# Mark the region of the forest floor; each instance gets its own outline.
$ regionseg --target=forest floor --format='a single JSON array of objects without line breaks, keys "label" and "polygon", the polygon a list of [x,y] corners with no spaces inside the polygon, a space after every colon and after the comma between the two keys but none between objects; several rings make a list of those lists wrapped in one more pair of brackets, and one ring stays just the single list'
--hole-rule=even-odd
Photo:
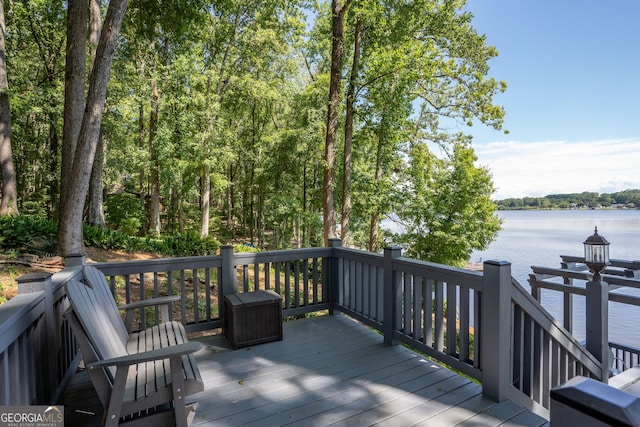
[{"label": "forest floor", "polygon": [[[17,283],[16,279],[26,274],[34,272],[47,272],[54,273],[64,268],[63,258],[59,257],[42,258],[29,254],[21,254],[15,259],[11,259],[0,252],[0,303],[13,297],[17,294]],[[86,247],[87,263],[98,262],[136,260],[144,260],[148,259],[159,258],[160,256],[156,254],[143,252],[129,252],[99,249],[91,247]]]}]

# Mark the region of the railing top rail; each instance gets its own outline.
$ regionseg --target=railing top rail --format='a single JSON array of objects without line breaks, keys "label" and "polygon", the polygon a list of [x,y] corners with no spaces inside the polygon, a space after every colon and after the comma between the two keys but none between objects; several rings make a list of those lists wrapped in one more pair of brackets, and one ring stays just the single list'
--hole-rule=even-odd
[{"label": "railing top rail", "polygon": [[[213,268],[221,266],[222,255],[212,255],[210,256],[200,256],[169,258],[161,258],[145,260],[131,260],[127,261],[94,263],[94,266],[99,269],[106,275],[114,275],[131,274],[141,272],[159,272],[197,268]],[[246,252],[234,253],[234,264],[241,265],[269,262],[283,262],[311,258],[327,257],[333,255],[332,248],[304,248],[304,249],[257,252]]]},{"label": "railing top rail", "polygon": [[45,292],[34,292],[32,293],[18,295],[6,302],[2,304],[0,312],[0,353],[4,352],[8,346],[12,344],[44,311]]},{"label": "railing top rail", "polygon": [[133,260],[114,262],[104,262],[92,264],[106,275],[117,275],[138,273],[142,271],[147,272],[159,272],[188,269],[193,268],[211,268],[220,266],[221,260],[221,255],[216,255],[212,256],[200,256],[169,258],[161,258],[145,260]]},{"label": "railing top rail", "polygon": [[333,248],[302,248],[304,249],[286,250],[279,250],[260,252],[246,252],[234,253],[234,258],[236,265],[251,264],[269,262],[284,262],[305,259],[327,257],[333,254]]},{"label": "railing top rail", "polygon": [[68,267],[60,271],[59,271],[52,275],[53,287],[52,292],[53,290],[54,296],[57,292],[61,291],[65,283],[66,283],[70,280],[78,277],[78,275],[81,275],[81,267]]},{"label": "railing top rail", "polygon": [[[529,281],[533,280],[537,281],[541,281],[545,278],[553,277],[557,277],[587,281],[591,280],[592,274],[587,271],[579,271],[566,269],[545,267],[535,266],[531,267],[533,273],[530,277]],[[640,279],[610,274],[605,271],[601,279],[611,285],[624,286],[634,288],[640,288]]]},{"label": "railing top rail", "polygon": [[463,285],[470,288],[482,290],[483,276],[482,272],[474,271],[461,268],[401,257],[403,258],[394,259],[394,267],[405,272],[426,277],[434,280]]},{"label": "railing top rail", "polygon": [[339,258],[356,261],[365,262],[371,265],[379,267],[383,267],[384,263],[384,255],[377,253],[364,251],[356,249],[343,247],[336,247],[334,249]]}]

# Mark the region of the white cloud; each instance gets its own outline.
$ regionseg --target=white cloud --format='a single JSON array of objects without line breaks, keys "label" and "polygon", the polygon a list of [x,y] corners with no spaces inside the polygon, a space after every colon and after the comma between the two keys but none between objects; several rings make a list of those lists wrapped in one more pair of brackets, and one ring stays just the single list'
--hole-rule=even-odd
[{"label": "white cloud", "polygon": [[640,188],[640,138],[585,141],[556,141],[524,142],[516,141],[494,142],[474,147],[479,164],[487,166],[491,170],[496,190],[493,198],[500,199],[512,197],[541,196],[552,194],[594,191],[601,193],[619,191],[630,188]]}]

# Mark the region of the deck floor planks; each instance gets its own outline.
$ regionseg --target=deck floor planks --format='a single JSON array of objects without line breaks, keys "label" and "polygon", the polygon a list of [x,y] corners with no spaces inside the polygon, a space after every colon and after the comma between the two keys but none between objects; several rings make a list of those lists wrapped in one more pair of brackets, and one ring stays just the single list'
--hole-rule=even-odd
[{"label": "deck floor planks", "polygon": [[[317,393],[312,393],[305,403],[293,405],[289,402],[284,402],[278,412],[267,418],[259,419],[247,425],[284,425],[297,421],[304,422],[310,419],[312,425],[326,425],[332,423],[332,418],[336,417],[340,420],[347,418],[354,414],[361,413],[373,407],[379,406],[386,401],[398,397],[397,393],[393,393],[393,387],[400,382],[416,381],[425,384],[440,382],[453,377],[445,370],[436,371],[425,374],[417,369],[411,369],[400,374],[389,375],[376,381],[370,381],[363,377],[357,377],[351,380],[342,382],[339,387],[328,390],[322,389]],[[405,396],[410,399],[410,392],[404,392]],[[378,370],[378,374],[384,371]]]},{"label": "deck floor planks", "polygon": [[[284,323],[284,340],[232,351],[227,340],[221,336],[199,338],[206,346],[195,355],[205,383],[205,391],[189,397],[188,402],[198,401],[199,405],[193,425],[201,427],[216,426],[299,426],[354,425],[407,426],[411,425],[450,426],[459,424],[469,426],[542,426],[546,421],[510,401],[498,404],[482,396],[480,385],[441,366],[401,346],[383,346],[381,335],[342,315],[313,317]],[[68,425],[87,426],[100,425],[99,403],[87,378],[84,382],[74,379],[65,396],[65,411],[74,419]],[[99,412],[93,418],[76,411],[86,409]]]},{"label": "deck floor planks", "polygon": [[426,400],[419,405],[403,412],[398,413],[377,422],[372,425],[379,426],[395,426],[399,425],[410,426],[430,418],[445,410],[481,393],[481,388],[479,391],[479,385],[472,382],[468,382],[462,386],[438,396],[433,399]]}]

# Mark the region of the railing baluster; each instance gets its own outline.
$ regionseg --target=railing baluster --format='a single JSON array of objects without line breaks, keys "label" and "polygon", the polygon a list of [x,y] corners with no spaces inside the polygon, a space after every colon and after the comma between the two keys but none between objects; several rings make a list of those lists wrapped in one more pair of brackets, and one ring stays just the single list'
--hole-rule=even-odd
[{"label": "railing baluster", "polygon": [[444,349],[444,283],[436,280],[435,285],[435,293],[434,297],[435,305],[435,320],[434,343],[434,348],[441,353]]},{"label": "railing baluster", "polygon": [[[153,297],[155,298],[159,297],[158,273],[154,271],[153,276]],[[155,307],[154,312],[154,323],[157,324],[159,323],[159,311],[158,307]]]},{"label": "railing baluster", "polygon": [[291,268],[290,261],[286,261],[285,264],[285,308],[291,308]]},{"label": "railing baluster", "polygon": [[260,264],[255,262],[254,267],[254,276],[253,280],[254,284],[253,290],[257,290],[256,291],[260,289],[260,276],[259,272],[260,268]]},{"label": "railing baluster", "polygon": [[318,304],[319,300],[318,298],[319,286],[319,280],[318,267],[319,265],[318,258],[313,258],[313,262],[312,266],[313,270],[313,274],[312,278],[313,282],[313,290],[312,288],[313,296],[313,301],[312,301],[314,305]]},{"label": "railing baluster", "polygon": [[187,299],[186,292],[186,285],[185,272],[182,268],[180,271],[180,284],[181,306],[181,320],[183,324],[187,324],[187,320],[186,299]]},{"label": "railing baluster", "polygon": [[402,307],[402,315],[403,313],[402,324],[400,325],[400,329],[406,336],[413,336],[414,331],[412,329],[413,324],[412,319],[412,299],[413,295],[411,279],[412,279],[410,275],[404,274],[402,281],[403,296]]},{"label": "railing baluster", "polygon": [[204,286],[205,294],[205,298],[206,316],[205,320],[209,323],[212,319],[211,312],[211,268],[205,268],[204,271],[205,276],[204,280],[205,280]]},{"label": "railing baluster", "polygon": [[276,262],[275,265],[275,292],[279,294],[281,294],[281,267],[282,263],[280,262]]},{"label": "railing baluster", "polygon": [[193,309],[194,317],[193,322],[197,324],[199,321],[199,286],[198,269],[192,269],[192,273],[193,295]]},{"label": "railing baluster", "polygon": [[303,304],[301,305],[305,306],[309,304],[309,260],[305,258],[303,261]]},{"label": "railing baluster", "polygon": [[433,289],[434,283],[432,279],[423,279],[422,288],[423,286],[423,305],[422,309],[423,313],[423,341],[426,346],[433,346]]},{"label": "railing baluster", "polygon": [[292,305],[295,307],[299,307],[300,305],[300,261],[295,261],[294,264],[294,299],[295,303]]},{"label": "railing baluster", "polygon": [[540,392],[541,394],[541,402],[544,407],[548,408],[550,404],[549,395],[546,391],[551,389],[554,386],[551,381],[552,358],[551,347],[551,341],[549,335],[545,331],[541,330],[542,348],[542,370],[541,374],[542,380]]},{"label": "railing baluster", "polygon": [[422,312],[423,290],[422,281],[423,283],[423,278],[419,276],[413,276],[413,338],[419,341],[423,335],[422,324]]},{"label": "railing baluster", "polygon": [[372,303],[371,294],[373,286],[372,287],[373,282],[370,276],[371,270],[371,265],[364,264],[361,269],[362,271],[362,314],[369,318],[373,318],[372,306],[371,308]]},{"label": "railing baluster", "polygon": [[514,357],[513,362],[512,383],[517,389],[524,392],[523,382],[524,372],[523,366],[524,366],[524,338],[525,334],[524,315],[519,306],[514,306],[513,317],[513,325],[514,335],[512,344]]},{"label": "railing baluster", "polygon": [[469,298],[470,300],[469,289],[460,287],[459,291],[460,295],[459,310],[459,360],[465,362],[470,360],[470,336],[469,338],[470,330],[469,320],[470,314],[470,309]]},{"label": "railing baluster", "polygon": [[266,290],[270,290],[271,288],[271,263],[267,261],[267,262],[264,263],[264,268],[265,284],[264,289]]},{"label": "railing baluster", "polygon": [[456,344],[457,340],[457,310],[458,306],[457,299],[457,287],[453,282],[448,282],[446,286],[447,287],[446,298],[447,308],[445,316],[446,316],[446,346],[447,354],[453,356],[457,354]]}]

